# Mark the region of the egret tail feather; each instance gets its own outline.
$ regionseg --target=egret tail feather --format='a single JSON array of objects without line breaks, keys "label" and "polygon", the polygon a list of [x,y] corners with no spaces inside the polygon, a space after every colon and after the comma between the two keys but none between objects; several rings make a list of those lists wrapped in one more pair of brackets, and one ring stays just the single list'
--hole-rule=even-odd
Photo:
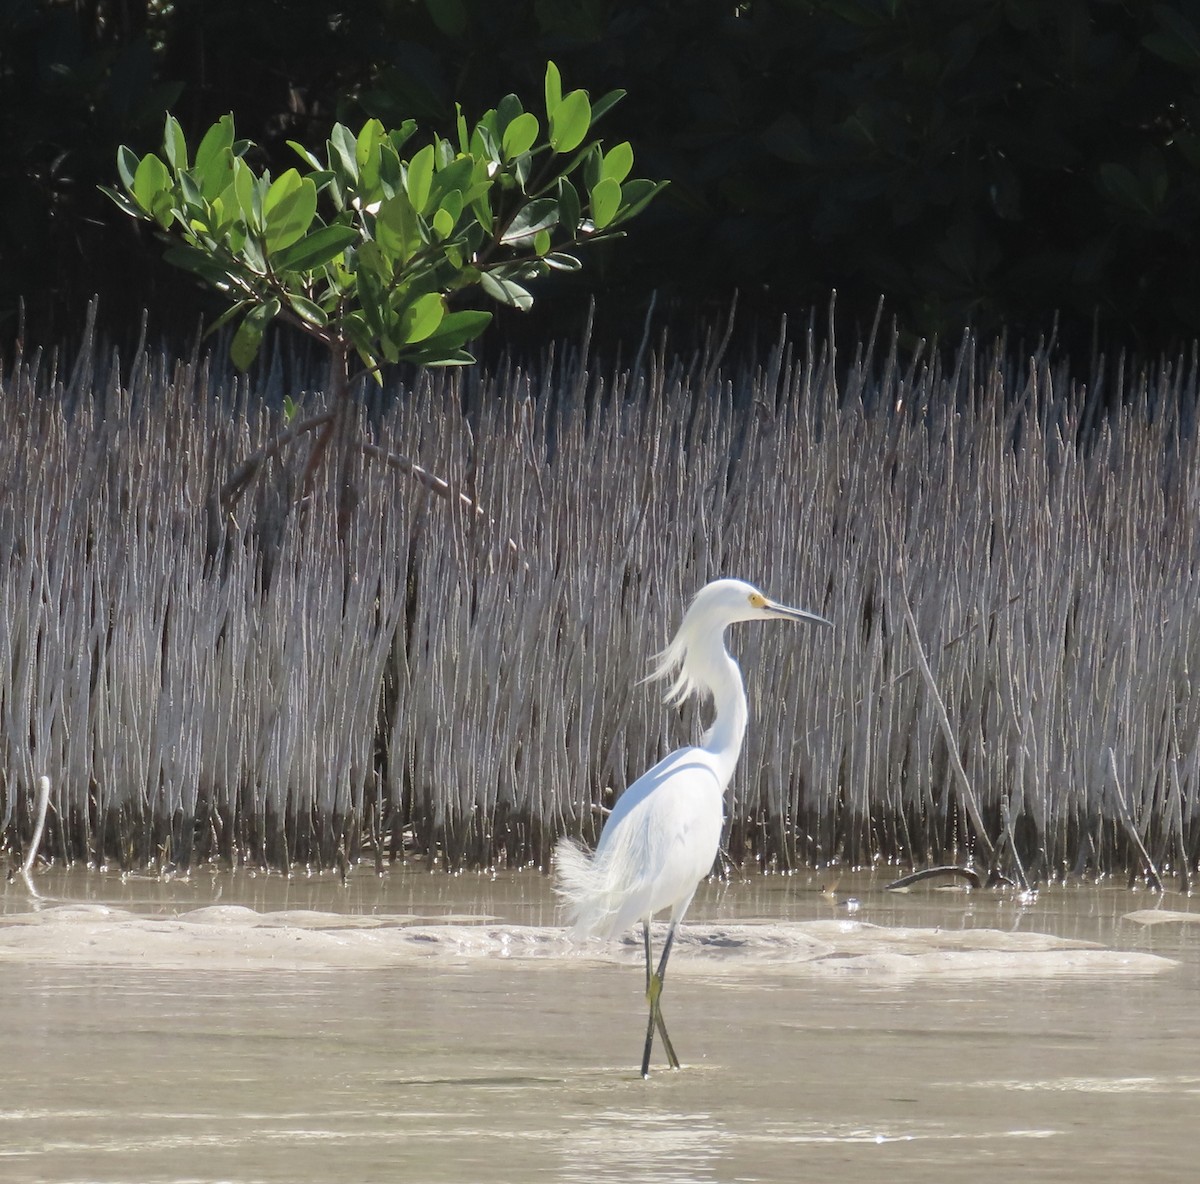
[{"label": "egret tail feather", "polygon": [[588,936],[593,929],[601,879],[595,866],[592,854],[580,844],[564,837],[557,844],[554,853],[554,864],[556,876],[555,892],[562,900],[567,911],[569,923],[577,937]]},{"label": "egret tail feather", "polygon": [[574,840],[563,838],[557,844],[554,854],[556,877],[555,892],[563,900],[574,936],[580,938],[592,936],[609,937],[615,932],[617,919],[625,900],[619,884],[614,884],[608,860],[600,859]]}]

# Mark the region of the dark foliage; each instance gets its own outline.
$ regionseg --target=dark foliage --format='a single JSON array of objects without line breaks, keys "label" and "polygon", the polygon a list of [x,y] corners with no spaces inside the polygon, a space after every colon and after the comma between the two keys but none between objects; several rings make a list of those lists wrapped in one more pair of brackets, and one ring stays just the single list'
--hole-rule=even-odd
[{"label": "dark foliage", "polygon": [[190,135],[230,109],[243,132],[286,161],[285,137],[319,144],[333,119],[371,115],[447,128],[456,97],[475,115],[509,91],[536,92],[547,57],[559,62],[572,85],[630,92],[604,133],[633,141],[648,175],[672,178],[670,193],[630,232],[631,241],[564,285],[527,328],[540,336],[577,322],[588,291],[602,290],[601,325],[633,334],[655,289],[660,314],[686,318],[726,305],[734,288],[764,317],[805,309],[837,287],[840,307],[864,318],[882,293],[913,333],[955,333],[963,323],[1036,335],[1059,310],[1067,339],[1085,349],[1096,326],[1102,339],[1156,350],[1200,333],[1192,258],[1200,201],[1200,13],[1194,3],[1134,4],[1105,0],[757,0],[742,4],[704,0],[535,0],[499,5],[489,0],[361,0],[339,12],[310,0],[90,0],[0,0],[0,253],[0,323],[11,336],[19,296],[40,339],[60,336],[76,323],[88,294],[99,288],[108,323],[129,327],[149,302],[158,330],[191,332],[202,307],[185,278],[165,275],[152,242],[133,241],[94,189],[112,178],[116,143],[153,144],[170,105]]}]

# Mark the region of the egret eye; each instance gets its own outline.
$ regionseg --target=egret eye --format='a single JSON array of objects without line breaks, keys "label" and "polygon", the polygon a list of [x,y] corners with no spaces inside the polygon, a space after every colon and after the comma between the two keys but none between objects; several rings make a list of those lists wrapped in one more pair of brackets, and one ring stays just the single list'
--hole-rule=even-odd
[{"label": "egret eye", "polygon": [[749,595],[749,602],[752,607],[756,609],[760,609],[764,607],[766,603],[766,598],[758,592],[754,592]]}]

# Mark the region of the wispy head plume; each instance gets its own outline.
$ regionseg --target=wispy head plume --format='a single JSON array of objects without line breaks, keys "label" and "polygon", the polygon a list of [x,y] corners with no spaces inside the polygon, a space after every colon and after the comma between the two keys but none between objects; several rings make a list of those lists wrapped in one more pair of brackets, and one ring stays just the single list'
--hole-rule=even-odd
[{"label": "wispy head plume", "polygon": [[671,680],[671,684],[664,696],[664,702],[671,704],[681,703],[691,696],[700,692],[701,688],[687,664],[688,642],[681,628],[666,647],[652,658],[653,669],[644,681]]}]

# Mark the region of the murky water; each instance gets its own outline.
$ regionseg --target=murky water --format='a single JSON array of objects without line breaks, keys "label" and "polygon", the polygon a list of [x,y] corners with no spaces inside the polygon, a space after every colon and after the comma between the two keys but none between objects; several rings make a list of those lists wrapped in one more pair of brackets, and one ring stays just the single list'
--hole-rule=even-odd
[{"label": "murky water", "polygon": [[[1026,907],[1008,895],[917,890],[900,896],[848,878],[837,889],[861,901],[853,920],[879,925],[1049,933],[1172,958],[1178,964],[1159,973],[1022,973],[966,972],[899,974],[869,968],[829,972],[734,961],[710,969],[684,946],[669,973],[663,1005],[684,1070],[637,1077],[644,1026],[641,973],[631,957],[399,957],[385,968],[239,969],[237,956],[167,969],[61,960],[0,961],[0,1180],[21,1182],[344,1181],[915,1181],[979,1179],[1177,1181],[1194,1177],[1200,1144],[1200,924],[1137,922],[1127,914],[1149,908],[1200,912],[1193,901],[1103,888],[1044,891]],[[547,881],[535,875],[450,877],[416,871],[336,880],[218,875],[171,883],[74,874],[37,877],[42,895],[158,917],[215,904],[447,921],[484,916],[510,926],[550,926],[557,920]],[[696,925],[762,919],[781,926],[852,914],[817,891],[817,876],[703,886],[689,918]],[[0,929],[34,906],[16,883],[0,897]]]}]

